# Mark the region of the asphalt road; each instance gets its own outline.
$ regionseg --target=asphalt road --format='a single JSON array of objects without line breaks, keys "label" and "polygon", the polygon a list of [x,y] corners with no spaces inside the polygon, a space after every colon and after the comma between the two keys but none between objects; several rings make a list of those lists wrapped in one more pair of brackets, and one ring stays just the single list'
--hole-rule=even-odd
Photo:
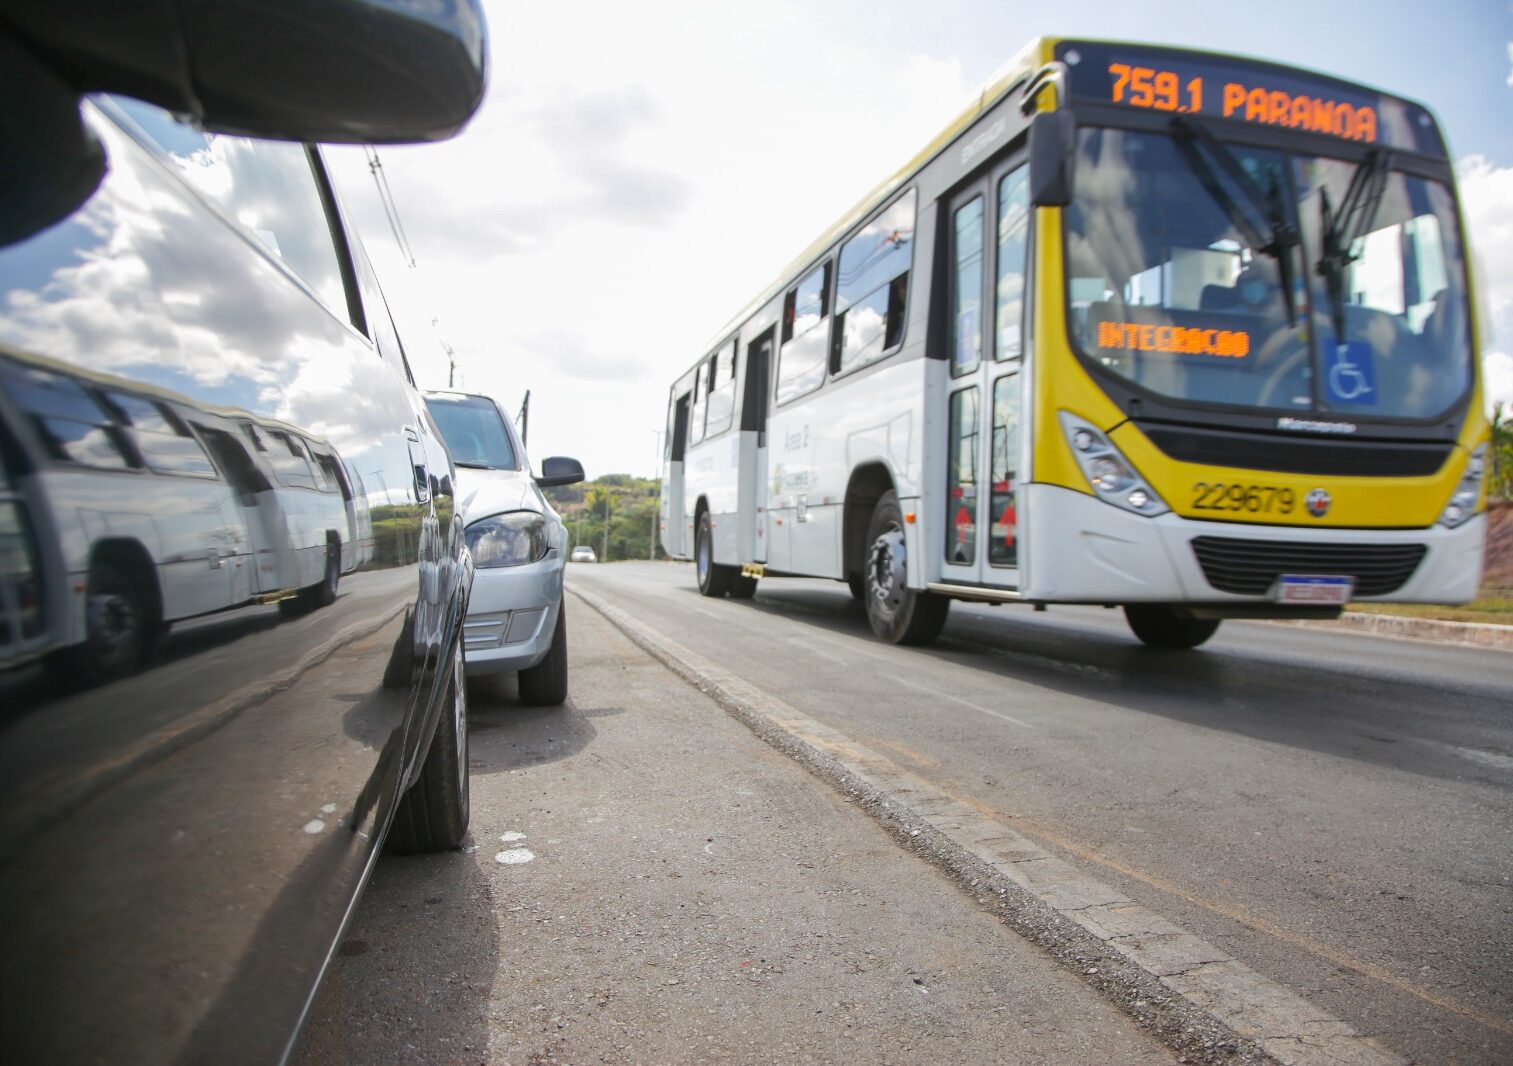
[{"label": "asphalt road", "polygon": [[669,638],[993,816],[1388,1047],[1421,1063],[1513,1061],[1513,654],[1233,620],[1207,646],[1192,652],[1155,652],[1138,645],[1115,610],[955,605],[943,638],[925,650],[888,647],[875,641],[843,584],[767,578],[751,602],[701,599],[687,564],[628,563],[572,569],[570,578]]},{"label": "asphalt road", "polygon": [[1004,927],[987,906],[898,842],[862,811],[682,681],[576,597],[568,599],[571,698],[562,708],[522,708],[511,684],[470,686],[471,833],[459,853],[382,858],[319,995],[294,1058],[296,1066],[438,1063],[980,1063],[1070,1066],[1098,1062],[1152,1066],[1180,1061],[1155,1035],[1054,959]]}]

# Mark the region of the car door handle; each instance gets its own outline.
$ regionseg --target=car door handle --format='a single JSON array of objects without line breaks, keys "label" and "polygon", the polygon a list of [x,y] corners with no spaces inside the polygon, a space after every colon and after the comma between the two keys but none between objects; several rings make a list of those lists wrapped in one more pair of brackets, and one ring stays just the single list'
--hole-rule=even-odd
[{"label": "car door handle", "polygon": [[416,431],[407,426],[405,431],[412,469],[417,504],[427,504],[430,499],[430,489],[428,467],[425,450]]}]

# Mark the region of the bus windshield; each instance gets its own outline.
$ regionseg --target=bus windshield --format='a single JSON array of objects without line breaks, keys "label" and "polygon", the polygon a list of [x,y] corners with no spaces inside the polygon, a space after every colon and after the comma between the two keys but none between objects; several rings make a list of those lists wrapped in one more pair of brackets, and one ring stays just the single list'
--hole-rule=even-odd
[{"label": "bus windshield", "polygon": [[1451,192],[1443,184],[1391,169],[1389,155],[1376,151],[1360,163],[1223,142],[1202,127],[1178,121],[1170,134],[1094,128],[1079,131],[1075,202],[1064,211],[1070,330],[1082,357],[1103,371],[1165,398],[1188,403],[1370,417],[1427,419],[1442,414],[1469,389],[1472,370],[1463,259]]}]

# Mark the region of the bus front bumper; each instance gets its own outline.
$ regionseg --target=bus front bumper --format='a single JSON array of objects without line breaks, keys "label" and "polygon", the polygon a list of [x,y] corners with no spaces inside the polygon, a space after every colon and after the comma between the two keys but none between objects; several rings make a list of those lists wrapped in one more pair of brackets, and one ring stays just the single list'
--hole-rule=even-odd
[{"label": "bus front bumper", "polygon": [[[1425,555],[1399,587],[1383,594],[1354,596],[1356,602],[1461,603],[1474,599],[1480,578],[1486,518],[1479,514],[1454,530],[1438,525],[1424,529],[1396,530],[1315,528],[1192,520],[1172,513],[1153,518],[1133,514],[1082,493],[1051,485],[1030,485],[1026,493],[1028,583],[1021,589],[1022,598],[1041,602],[1263,604],[1271,602],[1266,594],[1237,594],[1213,586],[1192,543],[1198,536],[1265,543],[1363,547],[1367,550],[1423,545]],[[1319,568],[1287,568],[1287,572],[1319,573]]]}]

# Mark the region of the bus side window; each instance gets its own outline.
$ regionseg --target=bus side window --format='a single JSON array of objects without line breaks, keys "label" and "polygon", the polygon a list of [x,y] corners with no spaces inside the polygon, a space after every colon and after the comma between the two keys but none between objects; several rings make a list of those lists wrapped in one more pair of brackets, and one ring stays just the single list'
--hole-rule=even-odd
[{"label": "bus side window", "polygon": [[998,245],[997,254],[995,360],[1020,358],[1023,353],[1023,328],[1028,272],[1029,232],[1030,209],[1026,169],[1021,167],[1004,176],[998,185]]},{"label": "bus side window", "polygon": [[103,400],[131,439],[148,468],[157,473],[215,478],[216,472],[204,450],[185,424],[168,408],[142,397],[114,391],[102,392]]},{"label": "bus side window", "polygon": [[713,435],[728,429],[732,423],[735,406],[737,352],[737,340],[733,339],[709,360],[710,384],[707,412],[707,435]]},{"label": "bus side window", "polygon": [[821,327],[829,314],[829,294],[831,275],[831,263],[827,261],[808,275],[785,297],[782,335],[784,339],[779,351],[775,401],[780,404],[817,388],[823,382],[826,366],[826,331]]},{"label": "bus side window", "polygon": [[110,414],[73,377],[0,359],[0,382],[10,399],[28,416],[46,452],[55,460],[94,468],[121,470],[140,467],[141,463]]},{"label": "bus side window", "polygon": [[955,211],[953,220],[950,289],[951,325],[951,371],[954,376],[971,372],[979,365],[981,357],[981,299],[983,280],[983,243],[984,209],[982,196],[976,196]]},{"label": "bus side window", "polygon": [[973,386],[953,393],[950,397],[948,439],[948,488],[945,548],[947,562],[960,565],[972,564],[976,557],[977,472],[979,395],[977,386]]},{"label": "bus side window", "polygon": [[705,431],[705,418],[707,407],[707,381],[708,367],[707,363],[701,363],[698,367],[695,380],[689,440],[689,444],[697,444],[703,439]]},{"label": "bus side window", "polygon": [[895,349],[903,339],[908,278],[914,243],[916,193],[911,189],[867,224],[842,247],[837,267],[836,312],[831,358],[831,373],[841,373],[871,363]]}]

